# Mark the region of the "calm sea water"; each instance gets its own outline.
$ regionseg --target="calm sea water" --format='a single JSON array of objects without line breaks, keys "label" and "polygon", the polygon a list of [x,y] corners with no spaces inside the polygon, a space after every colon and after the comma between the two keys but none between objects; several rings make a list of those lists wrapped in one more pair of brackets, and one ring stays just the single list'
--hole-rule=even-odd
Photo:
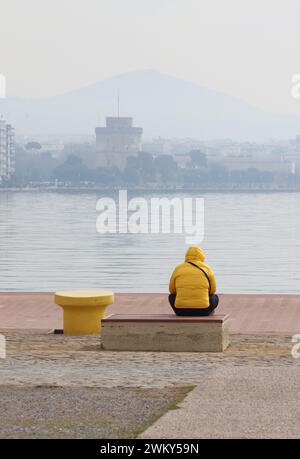
[{"label": "calm sea water", "polygon": [[[126,292],[166,292],[169,278],[174,266],[182,261],[186,248],[185,235],[147,234],[100,234],[96,232],[96,201],[105,194],[98,192],[0,192],[0,290],[37,291],[50,291],[62,289],[105,288]],[[205,235],[202,246],[206,253],[207,261],[215,271],[219,292],[300,292],[300,193],[256,193],[228,194],[212,193],[203,195],[196,193],[184,195],[205,198]],[[167,197],[183,196],[182,194],[163,194]],[[163,195],[147,194],[147,198]]]}]

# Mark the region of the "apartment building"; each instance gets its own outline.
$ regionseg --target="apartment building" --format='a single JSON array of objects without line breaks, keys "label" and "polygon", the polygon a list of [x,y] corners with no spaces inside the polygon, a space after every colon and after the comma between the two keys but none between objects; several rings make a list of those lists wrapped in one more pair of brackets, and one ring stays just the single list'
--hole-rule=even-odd
[{"label": "apartment building", "polygon": [[15,139],[14,128],[9,124],[6,121],[3,117],[0,117],[0,183],[10,180],[14,172],[15,168]]}]

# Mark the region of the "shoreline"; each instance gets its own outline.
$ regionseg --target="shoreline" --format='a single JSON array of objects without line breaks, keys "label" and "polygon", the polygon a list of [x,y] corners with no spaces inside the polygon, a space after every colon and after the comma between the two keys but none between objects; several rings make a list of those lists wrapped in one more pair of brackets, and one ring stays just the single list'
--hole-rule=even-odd
[{"label": "shoreline", "polygon": [[117,192],[125,189],[130,192],[142,192],[151,194],[152,193],[193,193],[197,192],[205,194],[213,193],[220,194],[229,193],[227,194],[254,193],[262,194],[283,193],[300,193],[300,187],[269,188],[254,188],[250,187],[240,188],[213,188],[207,187],[203,188],[199,187],[182,188],[174,187],[167,188],[141,187],[133,187],[125,185],[124,186],[110,187],[81,187],[77,186],[71,187],[72,186],[60,187],[50,186],[28,187],[0,187],[0,193],[4,193],[11,192],[9,193],[32,192],[72,192],[76,193],[81,192],[87,193],[104,192]]}]

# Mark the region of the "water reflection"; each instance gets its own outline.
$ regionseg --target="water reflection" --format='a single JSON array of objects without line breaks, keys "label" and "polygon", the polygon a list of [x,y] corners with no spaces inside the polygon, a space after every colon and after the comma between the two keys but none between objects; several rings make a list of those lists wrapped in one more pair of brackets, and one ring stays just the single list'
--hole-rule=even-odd
[{"label": "water reflection", "polygon": [[[0,290],[43,291],[74,288],[110,288],[116,291],[166,291],[170,274],[174,266],[181,261],[186,248],[185,235],[147,234],[97,234],[96,229],[96,201],[101,197],[98,193],[12,192],[0,192]],[[208,262],[214,267],[220,292],[298,292],[300,276],[300,244],[298,235],[300,230],[299,193],[210,194],[205,194],[205,236],[202,246],[206,252]],[[184,194],[188,196],[203,197],[198,194]],[[148,199],[159,194],[147,194]],[[178,194],[166,195],[172,197],[184,195]]]}]

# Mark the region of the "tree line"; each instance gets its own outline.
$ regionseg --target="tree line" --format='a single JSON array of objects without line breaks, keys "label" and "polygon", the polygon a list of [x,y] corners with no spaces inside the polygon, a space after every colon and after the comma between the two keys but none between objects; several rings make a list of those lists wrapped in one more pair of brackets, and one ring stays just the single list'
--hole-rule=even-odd
[{"label": "tree line", "polygon": [[[91,145],[81,146],[69,144],[65,146],[63,154],[56,158],[49,153],[35,154],[21,147],[17,148],[16,159],[16,171],[11,181],[11,185],[24,185],[37,182],[44,183],[56,181],[66,184],[75,184],[87,182],[105,186],[116,185],[163,185],[174,184],[186,186],[221,186],[234,185],[238,186],[249,185],[269,186],[279,181],[286,184],[295,185],[300,184],[299,175],[285,175],[279,178],[270,171],[263,171],[253,168],[246,170],[239,170],[229,171],[220,163],[209,164],[205,153],[195,149],[189,153],[190,160],[185,168],[179,167],[173,156],[165,154],[155,156],[146,152],[140,152],[138,156],[129,156],[123,172],[116,167],[107,168],[101,167],[95,167],[91,165],[96,157],[96,153]],[[90,165],[86,165],[86,158],[90,159]]]}]

